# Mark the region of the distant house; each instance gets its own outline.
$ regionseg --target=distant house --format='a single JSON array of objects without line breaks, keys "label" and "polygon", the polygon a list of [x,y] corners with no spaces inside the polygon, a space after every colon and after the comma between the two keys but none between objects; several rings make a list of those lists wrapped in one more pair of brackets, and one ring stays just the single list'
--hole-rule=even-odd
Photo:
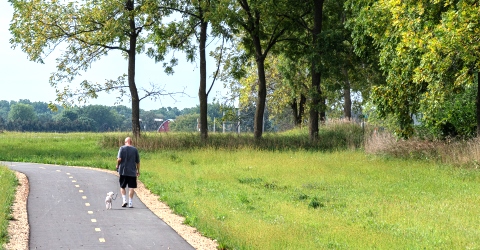
[{"label": "distant house", "polygon": [[174,121],[172,119],[168,119],[165,121],[163,121],[157,130],[157,132],[168,132],[169,130],[169,123]]}]

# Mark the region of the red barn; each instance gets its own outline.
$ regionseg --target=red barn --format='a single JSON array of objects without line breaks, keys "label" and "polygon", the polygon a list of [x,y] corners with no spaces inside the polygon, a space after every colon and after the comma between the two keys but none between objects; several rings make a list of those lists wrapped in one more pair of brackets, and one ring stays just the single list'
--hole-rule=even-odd
[{"label": "red barn", "polygon": [[168,132],[169,130],[169,124],[172,120],[169,119],[167,120],[162,123],[161,124],[157,130],[157,132]]}]

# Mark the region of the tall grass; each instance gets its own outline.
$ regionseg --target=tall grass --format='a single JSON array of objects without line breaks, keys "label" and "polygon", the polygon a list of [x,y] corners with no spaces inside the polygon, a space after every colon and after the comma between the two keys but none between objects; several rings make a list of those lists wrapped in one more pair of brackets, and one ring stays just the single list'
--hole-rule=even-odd
[{"label": "tall grass", "polygon": [[377,133],[367,137],[365,144],[365,149],[366,153],[383,155],[402,158],[407,158],[429,160],[445,164],[464,167],[471,167],[476,168],[480,167],[480,139],[478,138],[467,140],[454,139],[448,140],[436,140],[436,141],[413,138],[406,140],[396,138],[389,133],[385,132],[383,133]]},{"label": "tall grass", "polygon": [[[267,150],[275,151],[278,150],[304,150],[331,151],[349,149],[358,149],[363,147],[363,128],[358,124],[353,122],[338,120],[334,120],[320,127],[317,141],[311,141],[307,129],[298,129],[282,133],[264,133],[261,139],[255,139],[252,134],[244,133],[240,134],[230,133],[209,133],[209,137],[207,141],[202,141],[197,133],[144,133],[141,138],[135,140],[134,144],[145,150],[150,150],[148,151],[175,149],[176,150],[188,150],[204,148],[225,149],[233,150],[246,148],[250,149]],[[124,138],[129,134],[106,134],[102,140],[102,147],[117,147],[124,144]]]},{"label": "tall grass", "polygon": [[0,166],[0,249],[3,249],[3,245],[8,242],[8,222],[12,219],[11,214],[11,207],[13,203],[15,196],[15,190],[18,182],[14,173],[4,166]]}]

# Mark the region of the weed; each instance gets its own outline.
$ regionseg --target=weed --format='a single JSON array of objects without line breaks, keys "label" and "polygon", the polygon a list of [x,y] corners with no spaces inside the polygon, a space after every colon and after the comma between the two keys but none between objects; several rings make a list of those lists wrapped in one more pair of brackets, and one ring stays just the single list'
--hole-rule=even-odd
[{"label": "weed", "polygon": [[325,207],[325,204],[316,197],[313,197],[308,205],[309,207],[314,209],[321,208]]},{"label": "weed", "polygon": [[266,189],[276,189],[278,187],[276,183],[274,182],[270,183],[265,183],[264,186]]},{"label": "weed", "polygon": [[262,178],[254,178],[248,177],[246,178],[240,178],[238,179],[239,183],[244,184],[259,184],[263,181]]},{"label": "weed", "polygon": [[173,153],[169,155],[169,158],[171,161],[176,163],[181,162],[181,158],[176,154]]},{"label": "weed", "polygon": [[296,199],[300,201],[306,200],[310,197],[308,195],[303,193],[299,193],[298,195],[297,193]]}]

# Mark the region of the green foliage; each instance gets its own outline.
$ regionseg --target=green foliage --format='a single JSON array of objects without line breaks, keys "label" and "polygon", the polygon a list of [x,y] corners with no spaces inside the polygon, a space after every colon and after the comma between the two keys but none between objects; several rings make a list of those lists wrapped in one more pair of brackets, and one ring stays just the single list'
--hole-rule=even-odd
[{"label": "green foliage", "polygon": [[428,130],[430,134],[437,138],[442,138],[460,136],[464,138],[471,138],[476,136],[476,107],[475,103],[477,88],[476,84],[472,86],[465,86],[464,89],[456,93],[452,93],[445,97],[443,101],[437,103],[434,111],[425,101],[420,108],[422,112],[422,125]]},{"label": "green foliage", "polygon": [[11,106],[8,115],[8,120],[11,121],[34,121],[38,118],[34,110],[33,106],[27,104],[19,103]]},{"label": "green foliage", "polygon": [[183,132],[189,132],[198,131],[199,118],[199,114],[188,114],[186,115],[178,116],[174,123],[169,124],[172,131]]},{"label": "green foliage", "polygon": [[[398,123],[396,131],[400,137],[408,137],[414,134],[412,115],[419,114],[427,118],[427,126],[431,127],[434,134],[441,136],[440,127],[449,124],[470,124],[474,121],[456,121],[460,119],[452,113],[448,114],[451,110],[446,106],[456,106],[444,102],[451,102],[453,97],[462,90],[467,88],[473,84],[473,73],[479,68],[480,56],[477,43],[473,41],[478,28],[478,3],[469,4],[465,1],[418,1],[404,2],[391,0],[387,1],[347,1],[346,6],[353,12],[353,17],[349,24],[353,31],[354,43],[356,47],[356,52],[360,54],[373,44],[379,51],[379,65],[387,77],[384,85],[374,86],[372,98],[379,114],[383,117],[392,116]],[[463,136],[470,136],[470,129],[459,129]],[[446,114],[438,116],[442,112]],[[471,125],[460,125],[464,127]]]}]

